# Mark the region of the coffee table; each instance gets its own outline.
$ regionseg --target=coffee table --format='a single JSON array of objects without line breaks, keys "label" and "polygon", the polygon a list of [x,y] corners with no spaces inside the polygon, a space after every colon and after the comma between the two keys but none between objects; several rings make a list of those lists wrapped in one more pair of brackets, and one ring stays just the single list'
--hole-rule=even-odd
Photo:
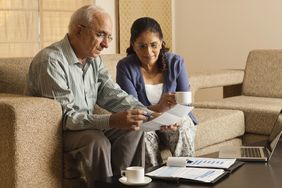
[{"label": "coffee table", "polygon": [[[282,140],[280,140],[276,149],[269,163],[259,162],[246,162],[244,165],[228,176],[224,178],[215,184],[211,185],[206,184],[186,183],[181,183],[171,182],[160,180],[154,180],[149,184],[141,187],[144,188],[207,188],[211,187],[216,188],[274,188],[282,188]],[[106,178],[95,182],[95,188],[101,188],[99,187],[108,188],[127,188],[131,186],[121,184],[118,180],[119,177],[113,177],[109,178]]]}]

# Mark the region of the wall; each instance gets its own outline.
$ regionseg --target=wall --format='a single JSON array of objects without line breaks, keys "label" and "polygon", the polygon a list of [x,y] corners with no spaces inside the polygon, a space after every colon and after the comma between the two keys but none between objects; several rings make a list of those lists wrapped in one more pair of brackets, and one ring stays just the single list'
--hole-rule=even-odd
[{"label": "wall", "polygon": [[96,5],[100,6],[101,7],[107,11],[110,15],[112,19],[113,23],[113,40],[109,46],[109,48],[103,50],[103,54],[112,54],[117,53],[118,49],[118,29],[118,2],[114,0],[96,0]]},{"label": "wall", "polygon": [[[281,9],[282,5],[282,0],[205,0],[175,0],[175,52],[184,56],[189,72],[195,72],[225,68],[244,68],[248,52],[253,49],[264,48],[282,48],[282,13]],[[202,98],[210,98],[209,93]]]},{"label": "wall", "polygon": [[[173,33],[175,38],[173,45],[176,53],[181,54],[185,59],[187,68],[189,73],[228,68],[244,68],[248,52],[253,49],[266,48],[282,48],[282,12],[281,10],[282,4],[281,0],[197,0],[173,0],[174,18],[173,26],[175,25]],[[115,40],[104,53],[116,53],[118,50],[117,45],[118,33],[117,18],[118,20],[117,3],[115,0],[96,0],[97,5],[101,6],[107,10],[111,15],[114,21],[114,36]],[[213,90],[198,92],[196,99],[221,98],[221,89],[213,89]]]}]

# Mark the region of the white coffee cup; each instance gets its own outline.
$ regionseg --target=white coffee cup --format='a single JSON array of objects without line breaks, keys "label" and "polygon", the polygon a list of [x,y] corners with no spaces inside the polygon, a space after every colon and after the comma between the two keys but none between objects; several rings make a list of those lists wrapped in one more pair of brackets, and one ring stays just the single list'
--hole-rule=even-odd
[{"label": "white coffee cup", "polygon": [[140,166],[130,166],[132,167],[127,167],[126,170],[121,170],[121,176],[122,176],[127,178],[127,182],[130,183],[143,183],[144,181],[144,168]]},{"label": "white coffee cup", "polygon": [[178,91],[176,92],[175,93],[176,103],[178,104],[187,105],[191,105],[192,101],[192,92],[190,91]]}]

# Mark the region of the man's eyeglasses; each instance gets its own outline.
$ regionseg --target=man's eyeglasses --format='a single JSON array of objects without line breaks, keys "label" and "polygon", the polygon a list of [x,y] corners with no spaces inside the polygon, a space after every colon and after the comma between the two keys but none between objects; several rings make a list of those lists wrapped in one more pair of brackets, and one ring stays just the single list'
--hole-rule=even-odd
[{"label": "man's eyeglasses", "polygon": [[92,29],[84,25],[79,25],[84,28],[89,28],[91,31],[95,32],[95,36],[99,39],[106,40],[107,38],[108,42],[110,42],[114,39],[113,38],[112,36],[107,34],[103,32],[96,32]]},{"label": "man's eyeglasses", "polygon": [[108,35],[102,32],[96,32],[96,36],[97,38],[105,40],[106,38],[110,43],[113,39],[114,38],[110,35]]}]

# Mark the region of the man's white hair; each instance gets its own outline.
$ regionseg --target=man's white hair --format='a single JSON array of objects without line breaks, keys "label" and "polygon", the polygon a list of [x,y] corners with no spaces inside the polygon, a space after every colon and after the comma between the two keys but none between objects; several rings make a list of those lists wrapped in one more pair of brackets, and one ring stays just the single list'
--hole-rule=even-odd
[{"label": "man's white hair", "polygon": [[98,6],[94,5],[87,5],[85,6],[84,6],[75,11],[71,17],[69,24],[68,29],[69,34],[74,34],[75,30],[76,27],[81,24],[82,25],[88,26],[92,23],[93,19],[93,15],[98,12],[105,12],[105,10]]}]

